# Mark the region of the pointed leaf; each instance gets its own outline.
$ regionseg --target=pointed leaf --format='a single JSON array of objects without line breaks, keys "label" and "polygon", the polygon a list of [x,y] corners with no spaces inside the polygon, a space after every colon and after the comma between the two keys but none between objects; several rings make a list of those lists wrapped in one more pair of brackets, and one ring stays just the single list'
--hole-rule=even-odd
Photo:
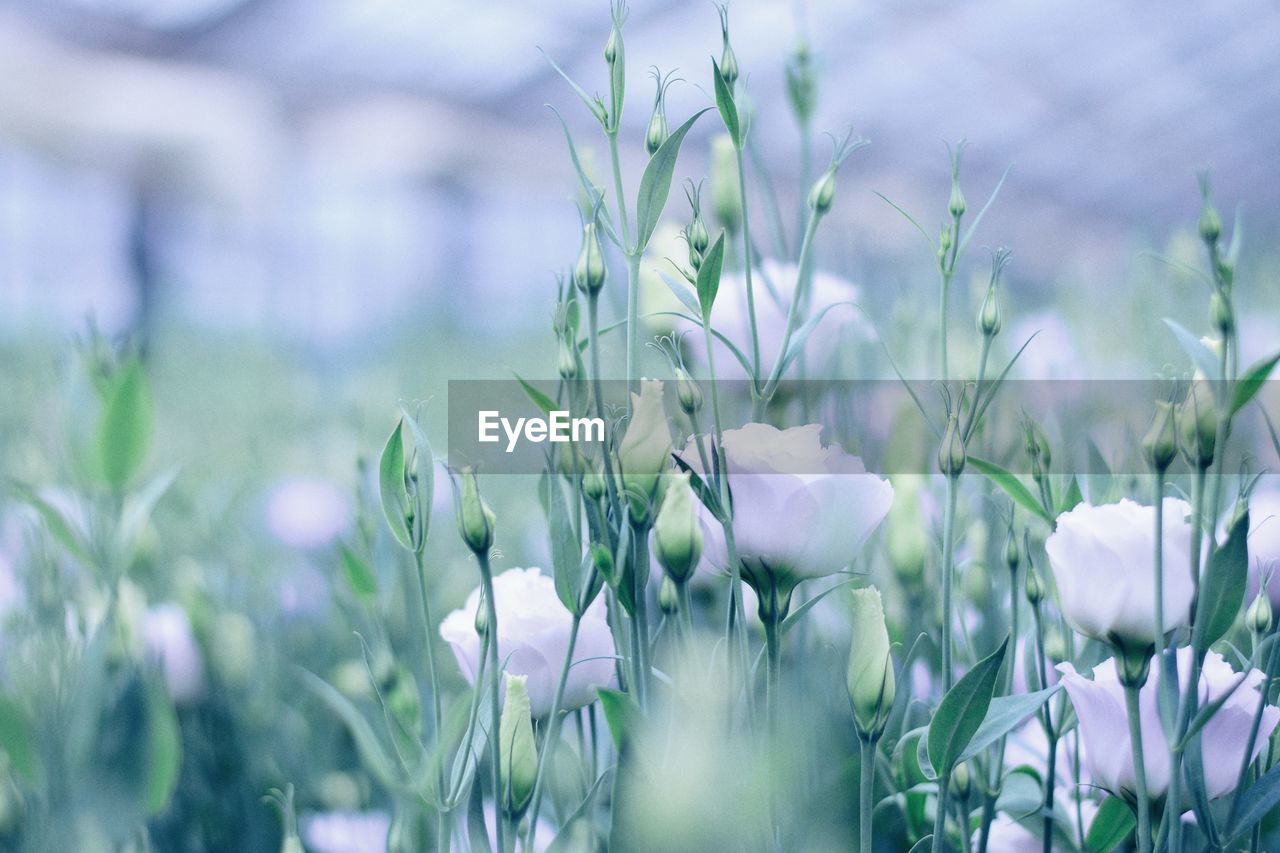
[{"label": "pointed leaf", "polygon": [[140,363],[135,359],[122,368],[115,378],[104,407],[98,433],[98,447],[102,473],[108,484],[117,489],[122,488],[136,475],[144,462],[150,445],[154,424],[154,407],[149,383]]},{"label": "pointed leaf", "polygon": [[996,464],[971,455],[967,461],[974,469],[985,476],[1001,489],[1016,503],[1045,521],[1052,523],[1053,519],[1026,485],[1014,474]]},{"label": "pointed leaf", "polygon": [[713,305],[718,292],[723,265],[725,232],[722,231],[708,251],[697,274],[697,293],[700,313],[705,323],[709,323]]},{"label": "pointed leaf", "polygon": [[3,755],[16,774],[33,787],[40,785],[44,777],[43,769],[40,758],[33,745],[30,720],[18,705],[6,697],[0,697],[0,755]]},{"label": "pointed leaf", "polygon": [[1219,358],[1201,342],[1199,337],[1171,319],[1165,317],[1164,321],[1173,333],[1179,344],[1191,359],[1194,366],[1200,370],[1206,378],[1218,378],[1220,371]]},{"label": "pointed leaf", "polygon": [[957,763],[966,761],[976,756],[989,746],[1019,726],[1029,718],[1060,689],[1060,684],[1033,693],[993,698],[981,724],[960,756]]},{"label": "pointed leaf", "polygon": [[518,375],[513,373],[513,374],[531,401],[542,411],[547,414],[558,408],[557,405],[552,398],[542,391],[529,383]]},{"label": "pointed leaf", "polygon": [[1192,638],[1194,648],[1203,653],[1230,629],[1242,605],[1246,589],[1248,566],[1246,540],[1248,532],[1248,513],[1244,513],[1230,529],[1226,544],[1211,551],[1207,562],[1197,603]]},{"label": "pointed leaf", "polygon": [[979,662],[952,687],[942,699],[930,724],[928,736],[928,754],[931,764],[941,773],[949,773],[974,737],[988,712],[1009,641],[1007,637],[997,650]]},{"label": "pointed leaf", "polygon": [[414,547],[406,516],[408,500],[404,485],[405,471],[405,461],[402,435],[403,423],[401,418],[387,441],[380,458],[379,475],[381,506],[388,525],[394,537],[401,546],[413,552]]},{"label": "pointed leaf", "polygon": [[614,689],[601,687],[597,689],[603,713],[616,748],[620,753],[625,750],[639,721],[640,711],[634,700],[627,693]]},{"label": "pointed leaf", "polygon": [[372,603],[377,594],[377,582],[371,567],[345,543],[340,543],[340,556],[345,580],[358,600],[366,605]]},{"label": "pointed leaf", "polygon": [[1241,795],[1235,810],[1235,818],[1224,833],[1224,841],[1229,843],[1252,828],[1272,811],[1280,802],[1280,765],[1277,765],[1258,779]]},{"label": "pointed leaf", "polygon": [[708,109],[703,109],[695,114],[671,134],[651,157],[642,176],[637,203],[637,238],[634,250],[639,254],[646,247],[657,225],[666,203],[673,177],[676,163],[683,140],[696,121]]},{"label": "pointed leaf", "polygon": [[167,806],[177,786],[181,764],[181,736],[177,716],[168,697],[159,683],[152,683],[147,690],[147,729],[146,746],[147,776],[143,803],[147,815],[157,815]]},{"label": "pointed leaf", "polygon": [[1275,366],[1280,360],[1280,354],[1259,361],[1246,370],[1234,386],[1229,413],[1233,415],[1245,406],[1260,390]]},{"label": "pointed leaf", "polygon": [[713,68],[714,88],[716,105],[730,137],[736,148],[742,148],[741,130],[738,112],[733,94],[716,60],[712,58]]},{"label": "pointed leaf", "polygon": [[1086,834],[1085,847],[1089,853],[1109,853],[1119,848],[1136,826],[1136,818],[1131,808],[1119,797],[1113,795],[1107,797],[1096,813]]}]

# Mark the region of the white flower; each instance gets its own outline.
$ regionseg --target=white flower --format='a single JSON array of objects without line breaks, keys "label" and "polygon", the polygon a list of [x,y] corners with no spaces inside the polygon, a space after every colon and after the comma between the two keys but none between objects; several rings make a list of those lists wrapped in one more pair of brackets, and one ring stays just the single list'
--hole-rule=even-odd
[{"label": "white flower", "polygon": [[381,853],[386,850],[390,824],[390,815],[379,811],[360,812],[348,811],[333,811],[309,815],[302,820],[301,833],[307,849],[316,853]]},{"label": "white flower", "polygon": [[[1098,506],[1083,503],[1058,518],[1057,529],[1048,538],[1045,546],[1057,585],[1062,613],[1076,631],[1098,640],[1146,646],[1156,642],[1154,603],[1154,508],[1125,499],[1118,503]],[[1166,498],[1163,505],[1163,634],[1188,623],[1194,590],[1188,572],[1190,545],[1189,507],[1182,499]]]},{"label": "white flower", "polygon": [[[988,853],[1043,853],[1043,843],[1041,838],[1006,814],[1002,812],[996,815],[990,826],[987,847]],[[980,828],[973,832],[973,841],[976,848],[981,834]]]},{"label": "white flower", "polygon": [[1249,587],[1246,601],[1252,601],[1261,586],[1262,578],[1269,574],[1268,595],[1274,608],[1280,608],[1280,490],[1257,491],[1251,496],[1248,540],[1249,570]]},{"label": "white flower", "polygon": [[311,477],[294,477],[277,484],[268,497],[266,511],[267,528],[282,544],[295,548],[318,548],[329,544],[347,528],[351,515],[350,503],[346,494],[332,483],[322,479]]},{"label": "white flower", "polygon": [[[801,580],[833,574],[846,568],[887,513],[893,499],[893,489],[887,481],[868,473],[859,458],[846,453],[837,445],[823,446],[820,425],[813,424],[781,430],[766,424],[753,423],[723,433],[723,452],[733,504],[733,534],[744,577],[756,585],[777,582],[784,593]],[[707,525],[706,560],[725,570],[729,569],[722,529],[713,521]],[[698,451],[692,441],[680,455],[693,470],[701,471]]]},{"label": "white flower", "polygon": [[[845,337],[867,339],[867,326],[859,310],[853,306],[839,304],[857,300],[859,292],[854,284],[838,276],[814,270],[811,277],[807,311],[801,311],[795,323],[796,330],[825,309],[831,308],[804,342],[810,368],[819,371],[831,365]],[[754,298],[763,370],[767,373],[773,366],[783,343],[789,306],[796,287],[798,270],[794,263],[764,259],[753,275]],[[711,315],[712,327],[733,342],[743,354],[750,358],[750,324],[747,306],[745,277],[740,273],[724,273]],[[717,376],[722,379],[746,379],[747,375],[741,364],[718,339],[714,354]],[[705,348],[700,345],[692,347],[694,358],[705,361]]]},{"label": "white flower", "polygon": [[[566,652],[573,618],[557,597],[553,579],[542,574],[538,568],[512,568],[493,578],[498,631],[498,658],[507,673],[527,676],[532,716],[540,718],[549,714]],[[603,598],[598,596],[581,620],[561,709],[570,711],[587,705],[596,700],[596,688],[615,684],[615,646],[606,618]],[[450,613],[440,624],[440,634],[451,646],[461,672],[470,683],[474,683],[480,652],[480,639],[475,630],[475,616],[481,600],[481,590],[478,586],[468,597],[463,607]]]},{"label": "white flower", "polygon": [[[1070,662],[1057,665],[1078,717],[1084,744],[1084,759],[1093,782],[1115,793],[1135,794],[1132,750],[1124,693],[1116,669],[1114,657],[1094,667],[1092,681],[1078,673]],[[1242,677],[1216,652],[1207,653],[1199,684],[1199,703],[1201,708],[1234,690],[1201,731],[1206,791],[1211,800],[1234,790],[1247,745],[1249,731],[1261,697],[1259,687],[1265,676],[1255,668]],[[1147,683],[1141,688],[1139,704],[1145,769],[1150,797],[1162,796],[1169,784],[1169,749],[1157,709],[1159,667],[1153,666]],[[1255,758],[1280,720],[1280,709],[1268,705],[1263,711],[1258,735],[1249,759]],[[1178,670],[1184,682],[1189,675],[1194,650],[1186,646],[1178,651]]]},{"label": "white flower", "polygon": [[142,633],[148,655],[160,668],[169,696],[175,702],[182,703],[197,699],[203,690],[204,678],[204,665],[200,649],[185,611],[177,603],[167,602],[148,609],[142,617]]}]

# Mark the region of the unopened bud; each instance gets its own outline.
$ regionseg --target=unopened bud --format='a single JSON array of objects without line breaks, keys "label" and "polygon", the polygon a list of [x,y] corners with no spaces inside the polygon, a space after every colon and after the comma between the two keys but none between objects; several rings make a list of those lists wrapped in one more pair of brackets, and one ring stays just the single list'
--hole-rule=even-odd
[{"label": "unopened bud", "polygon": [[664,111],[659,107],[654,110],[649,122],[645,138],[645,150],[651,156],[658,150],[668,137],[668,126]]},{"label": "unopened bud", "polygon": [[669,575],[664,575],[658,591],[658,603],[662,613],[668,616],[673,616],[680,611],[680,598],[678,588]]},{"label": "unopened bud", "polygon": [[584,475],[582,481],[583,493],[586,498],[593,501],[597,501],[605,494],[606,488],[606,483],[603,474],[599,472],[592,472]]},{"label": "unopened bud", "polygon": [[1273,611],[1265,587],[1257,595],[1246,611],[1246,624],[1250,631],[1257,635],[1265,635],[1270,631],[1273,620]]},{"label": "unopened bud", "polygon": [[1027,417],[1024,423],[1024,448],[1030,459],[1033,479],[1039,484],[1050,469],[1052,458],[1051,446],[1046,433],[1039,423]]},{"label": "unopened bud", "polygon": [[1172,464],[1177,452],[1177,440],[1173,407],[1171,403],[1164,401],[1156,403],[1156,414],[1151,427],[1142,441],[1142,449],[1148,463],[1155,472],[1164,472]]},{"label": "unopened bud", "polygon": [[1215,451],[1217,427],[1217,412],[1210,387],[1204,381],[1198,381],[1193,384],[1182,405],[1179,427],[1181,447],[1189,463],[1195,467],[1206,468],[1212,463]]},{"label": "unopened bud", "polygon": [[990,338],[995,337],[1001,329],[1002,322],[996,287],[994,281],[989,288],[978,315],[977,322],[978,331],[985,337]]},{"label": "unopened bud", "polygon": [[1218,241],[1222,232],[1222,223],[1219,213],[1206,196],[1200,216],[1198,226],[1200,236],[1203,241],[1212,244]]},{"label": "unopened bud", "polygon": [[617,60],[619,52],[619,47],[621,43],[621,35],[619,29],[615,26],[611,31],[603,51],[603,55],[605,60],[608,65],[613,65]]},{"label": "unopened bud", "polygon": [[605,581],[612,586],[616,585],[618,579],[615,572],[615,565],[611,551],[601,543],[591,543],[590,551],[595,569]]},{"label": "unopened bud", "polygon": [[1056,624],[1050,624],[1045,631],[1044,650],[1047,657],[1054,663],[1060,663],[1069,657],[1068,651],[1067,638],[1060,626]]},{"label": "unopened bud", "polygon": [[967,799],[971,791],[971,776],[967,762],[960,762],[952,771],[950,780],[952,790],[956,797],[963,803]]},{"label": "unopened bud", "polygon": [[599,292],[605,282],[606,270],[602,248],[595,223],[591,222],[584,225],[583,239],[574,274],[574,283],[584,294],[593,295]]},{"label": "unopened bud", "polygon": [[575,352],[570,344],[566,342],[562,342],[559,349],[558,366],[558,372],[561,377],[566,380],[572,380],[576,378],[578,374],[578,360]]},{"label": "unopened bud", "polygon": [[851,643],[847,674],[847,687],[853,707],[856,727],[863,738],[876,738],[882,732],[895,697],[895,677],[880,592],[874,587],[853,590]]},{"label": "unopened bud", "polygon": [[1027,600],[1033,607],[1037,606],[1044,600],[1045,594],[1044,584],[1034,566],[1029,564],[1026,574],[1025,585],[1025,592]]},{"label": "unopened bud", "polygon": [[1211,296],[1210,307],[1210,317],[1212,325],[1221,335],[1225,339],[1234,331],[1235,323],[1234,314],[1230,300],[1221,292],[1216,292]]},{"label": "unopened bud", "polygon": [[458,518],[460,534],[464,542],[473,553],[481,554],[488,551],[493,542],[495,518],[492,511],[480,495],[476,476],[473,469],[467,467],[461,473],[461,492],[458,504]]},{"label": "unopened bud", "polygon": [[669,481],[654,526],[653,535],[655,552],[667,575],[677,582],[683,583],[689,579],[697,565],[702,553],[703,539],[701,524],[696,514],[692,490],[690,486],[690,473],[674,474]]},{"label": "unopened bud", "polygon": [[1007,566],[1012,572],[1016,572],[1021,560],[1021,556],[1016,536],[1011,524],[1008,531],[1004,557]]},{"label": "unopened bud", "polygon": [[487,634],[489,624],[488,619],[488,613],[483,590],[482,590],[477,603],[477,607],[472,624],[477,635],[482,638]]},{"label": "unopened bud", "polygon": [[700,254],[705,253],[709,247],[710,243],[709,233],[700,215],[695,214],[687,230],[687,237],[690,247],[695,250]]},{"label": "unopened bud", "polygon": [[817,100],[817,81],[813,69],[811,54],[807,44],[802,41],[796,48],[792,61],[786,68],[787,92],[790,105],[799,126],[807,126],[813,114]]},{"label": "unopened bud", "polygon": [[808,196],[808,206],[819,215],[823,215],[829,211],[833,202],[836,185],[835,173],[834,169],[828,169],[813,185]]},{"label": "unopened bud", "polygon": [[948,207],[949,212],[953,218],[958,219],[966,212],[967,207],[965,199],[960,187],[958,181],[953,181]]},{"label": "unopened bud", "polygon": [[505,813],[514,816],[521,815],[531,799],[538,774],[538,761],[535,736],[533,732],[530,700],[527,688],[528,676],[504,673],[505,693],[499,725],[499,741],[501,753],[500,780],[503,792],[502,806]]},{"label": "unopened bud", "polygon": [[694,415],[701,409],[703,402],[703,396],[699,386],[692,379],[683,368],[676,370],[677,398],[682,411],[687,415]]},{"label": "unopened bud", "polygon": [[957,415],[953,412],[949,415],[948,424],[940,445],[938,453],[938,464],[940,472],[949,477],[958,477],[964,469],[966,461],[966,452],[963,439],[960,432]]}]

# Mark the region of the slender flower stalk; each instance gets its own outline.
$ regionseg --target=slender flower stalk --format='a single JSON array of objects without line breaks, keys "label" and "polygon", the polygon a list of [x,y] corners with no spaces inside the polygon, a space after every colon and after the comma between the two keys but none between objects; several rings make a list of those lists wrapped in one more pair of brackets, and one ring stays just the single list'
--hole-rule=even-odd
[{"label": "slender flower stalk", "polygon": [[[1134,766],[1138,818],[1137,835],[1137,846],[1140,853],[1151,853],[1152,846],[1151,823],[1151,803],[1149,799],[1142,744],[1142,727],[1139,707],[1140,683],[1126,683],[1124,688]],[[1168,810],[1176,812],[1176,808],[1172,807]]]},{"label": "slender flower stalk", "polygon": [[537,825],[545,779],[551,771],[552,756],[555,752],[558,743],[563,715],[561,711],[565,689],[573,659],[581,618],[580,614],[574,614],[571,626],[565,655],[559,676],[548,720],[546,733],[541,748],[538,752],[538,766],[529,810],[528,829],[524,844],[526,849],[533,849],[533,834]]},{"label": "slender flower stalk", "polygon": [[860,738],[859,820],[859,835],[860,839],[859,850],[863,853],[871,853],[873,834],[873,799],[877,741],[870,739]]},{"label": "slender flower stalk", "polygon": [[[487,644],[489,672],[488,677],[488,688],[493,724],[488,746],[491,759],[491,783],[493,787],[495,805],[501,801],[501,773],[502,763],[500,739],[497,735],[497,721],[501,711],[500,692],[500,681],[502,673],[498,657],[498,624],[491,567],[488,553],[486,549],[476,552],[481,574],[487,621],[485,627],[488,638]],[[495,820],[496,850],[506,850],[503,820]]]}]

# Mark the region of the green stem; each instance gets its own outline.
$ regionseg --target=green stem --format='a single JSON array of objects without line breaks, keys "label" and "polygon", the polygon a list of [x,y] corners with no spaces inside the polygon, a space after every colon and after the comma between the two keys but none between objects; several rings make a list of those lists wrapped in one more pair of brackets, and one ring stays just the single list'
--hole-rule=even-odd
[{"label": "green stem", "polygon": [[939,304],[939,336],[941,377],[944,382],[949,380],[948,357],[948,335],[949,295],[951,279],[950,273],[944,271],[941,276],[941,282]]},{"label": "green stem", "polygon": [[744,158],[742,148],[736,147],[736,156],[739,190],[742,218],[742,235],[745,283],[747,294],[748,315],[752,347],[752,363],[754,377],[759,377],[761,364],[760,357],[760,348],[754,297],[753,274],[753,260],[751,256],[751,243],[746,190]]},{"label": "green stem", "polygon": [[950,690],[954,681],[954,676],[952,659],[953,649],[952,625],[953,619],[953,544],[957,496],[957,480],[955,476],[948,475],[946,481],[946,500],[943,523],[942,582],[942,603],[943,615],[941,644],[944,693]]},{"label": "green stem", "polygon": [[563,714],[560,713],[568,677],[572,664],[577,637],[582,616],[575,613],[572,620],[566,650],[548,719],[547,731],[538,755],[538,761],[534,787],[529,812],[529,827],[525,843],[526,848],[532,849],[534,831],[537,825],[545,778],[550,771],[551,759],[558,741]]},{"label": "green stem", "polygon": [[785,357],[800,316],[800,312],[808,296],[808,285],[812,260],[812,248],[820,217],[816,211],[809,217],[802,240],[797,267],[796,285],[789,304],[782,344],[769,378],[761,392],[763,399],[766,404],[776,392],[783,373]]},{"label": "green stem", "polygon": [[648,540],[648,525],[637,525],[633,530],[633,543],[635,558],[633,569],[635,608],[633,616],[633,624],[638,645],[632,650],[636,661],[637,685],[637,695],[641,708],[647,708],[649,693],[649,671],[648,656],[650,639],[648,619],[646,588],[650,567]]},{"label": "green stem", "polygon": [[[1126,685],[1124,688],[1132,749],[1138,813],[1137,842],[1139,853],[1150,853],[1152,844],[1150,811],[1151,807],[1148,790],[1143,754],[1142,731],[1139,703],[1140,685]],[[1176,808],[1170,810],[1177,812]]]},{"label": "green stem", "polygon": [[[1042,710],[1042,719],[1045,732],[1048,750],[1046,761],[1045,789],[1042,806],[1044,815],[1042,835],[1044,853],[1052,853],[1053,825],[1053,800],[1056,783],[1056,758],[1058,737],[1049,703],[1045,703]],[[1045,635],[1042,611],[1038,605],[1033,610],[1036,638],[1036,659],[1040,690],[1049,687],[1047,679],[1047,658],[1045,652]]]},{"label": "green stem", "polygon": [[937,800],[932,838],[932,853],[944,853],[946,848],[945,839],[946,818],[949,780],[949,773],[945,773],[939,777]]},{"label": "green stem", "polygon": [[[501,780],[501,752],[500,739],[497,735],[497,726],[501,711],[500,696],[500,680],[503,672],[499,664],[498,641],[498,624],[491,569],[488,552],[481,551],[476,553],[480,568],[487,616],[486,632],[489,637],[489,691],[492,710],[491,724],[492,728],[489,744],[491,760],[491,779],[495,808],[500,810],[502,797]],[[505,850],[503,821],[499,815],[495,822],[496,841],[495,850]]]},{"label": "green stem", "polygon": [[873,799],[877,738],[860,740],[859,822],[860,840],[859,849],[860,853],[871,853],[873,846]]},{"label": "green stem", "polygon": [[628,243],[630,238],[628,217],[625,202],[617,140],[617,131],[607,133],[609,141],[610,157],[616,200],[616,204],[621,228],[618,236],[622,244],[624,252],[629,252]]},{"label": "green stem", "polygon": [[636,250],[627,256],[628,266],[627,311],[627,361],[626,370],[629,388],[633,392],[637,391],[639,386],[639,358],[640,354],[639,339],[639,283],[640,250]]},{"label": "green stem", "polygon": [[[421,616],[423,620],[425,633],[425,649],[428,665],[428,674],[432,698],[432,743],[439,747],[441,736],[442,709],[434,647],[434,627],[426,585],[423,550],[419,548],[414,551],[417,584],[420,595]],[[437,817],[437,830],[439,838],[447,838],[450,833],[447,814],[441,812]],[[442,762],[437,779],[442,793],[445,781],[445,770]]]}]

